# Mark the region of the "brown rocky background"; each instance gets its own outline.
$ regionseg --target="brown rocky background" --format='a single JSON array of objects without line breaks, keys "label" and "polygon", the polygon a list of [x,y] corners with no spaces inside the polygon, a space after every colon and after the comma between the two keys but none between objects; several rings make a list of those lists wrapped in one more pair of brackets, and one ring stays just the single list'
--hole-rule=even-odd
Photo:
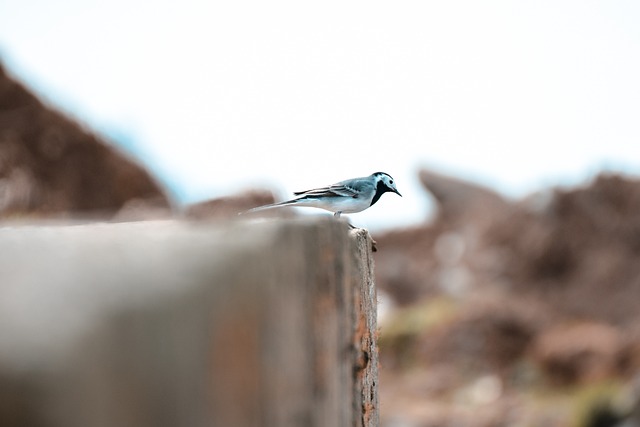
[{"label": "brown rocky background", "polygon": [[638,426],[640,422],[638,401],[640,380],[640,180],[614,174],[601,174],[579,188],[546,190],[520,201],[509,201],[489,189],[424,170],[420,174],[421,183],[437,202],[438,215],[432,222],[410,229],[393,231],[377,237],[376,276],[378,288],[388,296],[382,302],[389,313],[381,318],[382,417],[389,426]]},{"label": "brown rocky background", "polygon": [[163,190],[149,173],[99,138],[62,114],[46,106],[21,84],[10,78],[0,63],[0,218],[22,218],[45,217],[65,218],[70,216],[98,218],[109,218],[126,206],[146,206],[156,209],[169,209],[170,203]]},{"label": "brown rocky background", "polygon": [[[487,188],[425,170],[419,173],[425,189],[437,203],[438,213],[434,220],[421,225],[377,235],[376,280],[380,295],[381,384],[380,389],[382,425],[391,427],[470,426],[567,426],[603,427],[640,425],[638,404],[640,356],[640,180],[613,174],[602,174],[578,188],[545,190],[518,201],[509,200]],[[47,106],[5,73],[0,65],[0,215],[2,219],[80,218],[122,220],[136,220],[175,215],[168,195],[148,172],[87,130]],[[184,216],[196,219],[221,219],[235,217],[238,211],[274,201],[270,191],[258,190],[246,194],[204,202],[184,209]]]}]

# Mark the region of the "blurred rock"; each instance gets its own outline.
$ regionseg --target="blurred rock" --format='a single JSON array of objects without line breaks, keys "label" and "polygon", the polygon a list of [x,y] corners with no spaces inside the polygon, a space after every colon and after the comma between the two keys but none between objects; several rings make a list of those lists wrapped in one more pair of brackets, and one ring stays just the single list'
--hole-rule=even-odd
[{"label": "blurred rock", "polygon": [[475,225],[492,222],[500,219],[505,213],[509,205],[499,194],[485,187],[466,181],[434,172],[423,168],[418,175],[423,185],[433,196],[437,202],[439,220],[448,222],[469,225],[469,221]]},{"label": "blurred rock", "polygon": [[523,206],[513,211],[506,221],[491,228],[485,236],[487,245],[497,249],[502,255],[503,277],[513,291],[522,292],[544,298],[571,317],[590,318],[623,326],[633,325],[640,317],[637,303],[640,299],[640,265],[637,261],[640,250],[640,182],[623,176],[602,174],[586,187],[568,190],[557,189],[543,211],[529,211]]},{"label": "blurred rock", "polygon": [[[567,386],[578,388],[606,382],[626,382],[640,372],[640,233],[640,180],[625,176],[603,173],[581,187],[545,189],[520,201],[511,201],[486,188],[426,170],[419,173],[422,182],[438,204],[438,213],[431,222],[377,236],[376,270],[377,284],[395,303],[386,315],[381,337],[381,363],[398,376],[388,392],[383,380],[382,394],[393,403],[385,407],[389,424],[401,419],[409,425],[484,425],[480,418],[456,416],[460,403],[450,397],[466,390],[475,390],[474,384],[482,378],[500,379],[500,393],[491,407],[500,408],[489,425],[575,426],[570,402],[578,397],[567,396]],[[406,372],[420,371],[423,384],[438,384],[438,394],[415,395],[415,380],[405,379]],[[541,402],[533,395],[544,386],[544,394],[558,393],[559,398]],[[435,316],[443,300],[450,301],[446,316]],[[508,402],[518,395],[518,412],[512,412]],[[442,382],[442,371],[447,373],[447,380]]]},{"label": "blurred rock", "polygon": [[127,201],[117,213],[113,216],[112,221],[117,222],[122,222],[141,221],[167,219],[174,217],[174,211],[167,205],[165,197],[157,197],[156,198],[134,199]]},{"label": "blurred rock", "polygon": [[[189,205],[184,209],[184,214],[188,219],[205,220],[216,220],[237,218],[238,214],[255,207],[273,203],[275,201],[272,193],[267,190],[253,190],[231,196],[218,198]],[[275,211],[264,211],[268,214]]]},{"label": "blurred rock", "polygon": [[583,322],[574,324],[553,326],[538,335],[532,346],[532,355],[546,373],[548,378],[558,385],[563,385],[601,381],[615,376],[620,373],[623,345],[623,339],[620,332],[615,328],[605,324],[590,322]]},{"label": "blurred rock", "polygon": [[499,254],[492,248],[486,247],[484,239],[488,229],[503,222],[515,207],[494,191],[475,184],[423,169],[418,176],[427,191],[432,194],[437,204],[438,213],[433,222],[422,226],[388,232],[378,239],[379,246],[384,249],[384,253],[376,258],[378,282],[380,287],[395,297],[398,302],[405,304],[421,298],[443,292],[459,294],[476,286],[477,282],[496,278],[502,266]]},{"label": "blurred rock", "polygon": [[19,83],[9,77],[0,64],[0,218],[49,217],[74,217],[109,218],[131,200],[154,200],[155,205],[170,209],[170,203],[160,186],[145,170],[62,114],[46,106]]},{"label": "blurred rock", "polygon": [[[509,202],[487,189],[423,170],[419,176],[439,203],[439,214],[432,223],[409,229],[392,231],[378,237],[378,244],[385,250],[376,257],[379,286],[401,303],[408,303],[424,297],[441,293],[462,294],[486,287],[512,293],[514,298],[538,299],[553,306],[555,311],[569,317],[586,317],[630,327],[640,316],[636,302],[640,300],[640,223],[640,182],[626,177],[606,174],[599,176],[588,186],[571,190],[559,189],[519,202]],[[532,201],[544,197],[544,203]]]},{"label": "blurred rock", "polygon": [[418,345],[422,360],[431,365],[451,364],[461,373],[458,382],[469,380],[464,376],[474,376],[489,372],[500,374],[509,382],[517,375],[517,363],[524,357],[537,334],[546,327],[547,319],[540,306],[524,301],[520,301],[497,295],[478,295],[459,305],[456,316],[434,328],[427,334],[420,336]]}]

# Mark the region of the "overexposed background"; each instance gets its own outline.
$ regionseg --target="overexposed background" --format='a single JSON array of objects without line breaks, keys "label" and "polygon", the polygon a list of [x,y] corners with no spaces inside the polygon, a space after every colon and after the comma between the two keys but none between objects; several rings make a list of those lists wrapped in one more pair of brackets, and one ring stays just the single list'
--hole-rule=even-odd
[{"label": "overexposed background", "polygon": [[374,208],[353,217],[355,224],[379,229],[410,224],[423,219],[429,202],[417,183],[416,172],[423,165],[493,187],[515,198],[546,185],[576,185],[604,169],[634,174],[640,169],[640,5],[639,1],[513,1],[289,2],[158,1],[22,0],[0,2],[0,58],[8,70],[53,106],[58,107],[134,155],[150,168],[182,204],[224,195],[255,186],[274,188],[287,198],[290,193],[381,170],[393,175],[404,198],[386,194]]}]

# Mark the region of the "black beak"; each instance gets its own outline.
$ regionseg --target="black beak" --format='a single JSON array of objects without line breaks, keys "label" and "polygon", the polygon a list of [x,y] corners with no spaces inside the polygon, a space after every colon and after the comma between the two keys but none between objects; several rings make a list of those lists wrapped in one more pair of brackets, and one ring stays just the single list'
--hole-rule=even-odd
[{"label": "black beak", "polygon": [[402,196],[398,190],[396,189],[392,189],[392,193],[393,192],[402,197]]}]

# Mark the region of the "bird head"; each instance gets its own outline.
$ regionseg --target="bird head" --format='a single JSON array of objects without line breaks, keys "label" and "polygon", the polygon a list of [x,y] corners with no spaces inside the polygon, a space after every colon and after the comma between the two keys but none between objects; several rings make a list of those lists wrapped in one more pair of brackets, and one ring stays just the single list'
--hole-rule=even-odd
[{"label": "bird head", "polygon": [[393,192],[402,197],[401,193],[397,189],[394,179],[388,174],[383,172],[377,172],[372,175],[376,180],[377,185],[375,186],[382,191],[380,192]]}]

